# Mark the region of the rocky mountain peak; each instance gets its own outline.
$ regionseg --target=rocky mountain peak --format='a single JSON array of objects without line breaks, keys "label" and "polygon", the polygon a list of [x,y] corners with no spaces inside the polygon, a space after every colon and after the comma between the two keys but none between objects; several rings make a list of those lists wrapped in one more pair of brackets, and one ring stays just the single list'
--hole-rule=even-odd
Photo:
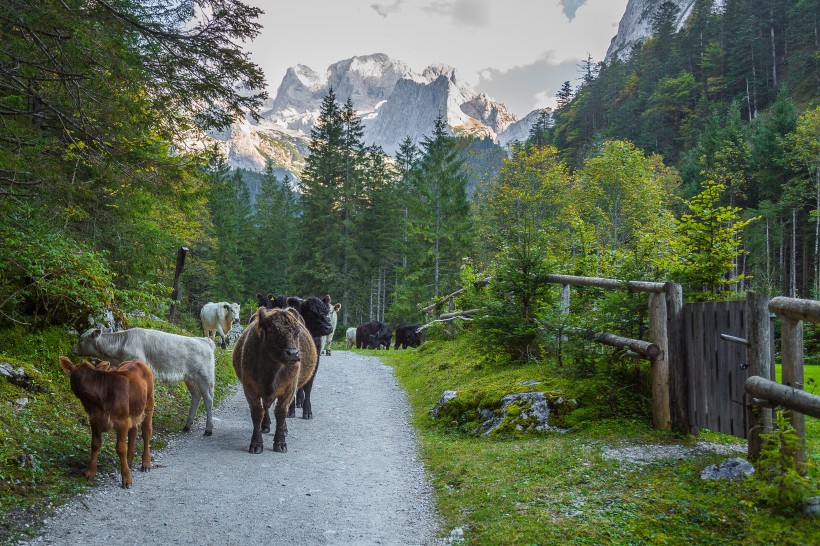
[{"label": "rocky mountain peak", "polygon": [[[610,59],[616,56],[623,59],[629,56],[634,45],[650,37],[652,33],[652,21],[660,5],[666,1],[670,1],[679,7],[677,25],[678,29],[682,28],[692,11],[696,0],[629,0],[624,14],[619,24],[618,32],[611,42],[606,54],[606,59]],[[723,0],[715,0],[714,9],[721,9],[723,5]]]}]

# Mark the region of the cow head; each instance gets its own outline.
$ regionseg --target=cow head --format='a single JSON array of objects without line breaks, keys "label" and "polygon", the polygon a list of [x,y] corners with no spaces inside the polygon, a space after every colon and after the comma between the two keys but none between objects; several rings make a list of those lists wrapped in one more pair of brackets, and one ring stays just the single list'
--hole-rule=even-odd
[{"label": "cow head", "polygon": [[267,309],[271,308],[270,307],[269,302],[269,297],[267,296],[263,296],[259,293],[257,293],[256,296],[258,307],[264,307]]},{"label": "cow head", "polygon": [[302,318],[294,309],[275,309],[267,310],[260,307],[255,318],[257,331],[259,335],[265,338],[266,344],[273,353],[274,358],[283,362],[298,362],[302,358],[299,346],[299,335],[304,327]]},{"label": "cow head", "polygon": [[304,320],[305,325],[310,333],[312,337],[319,337],[330,334],[333,330],[329,315],[329,307],[324,301],[314,297],[304,299],[294,296],[287,298],[287,305],[297,310]]},{"label": "cow head", "polygon": [[96,341],[102,333],[102,330],[98,329],[90,329],[83,333],[80,338],[79,342],[74,345],[71,350],[73,354],[78,355],[94,356],[97,354]]},{"label": "cow head", "polygon": [[222,306],[225,310],[225,316],[230,318],[232,324],[240,324],[240,303],[226,303]]}]

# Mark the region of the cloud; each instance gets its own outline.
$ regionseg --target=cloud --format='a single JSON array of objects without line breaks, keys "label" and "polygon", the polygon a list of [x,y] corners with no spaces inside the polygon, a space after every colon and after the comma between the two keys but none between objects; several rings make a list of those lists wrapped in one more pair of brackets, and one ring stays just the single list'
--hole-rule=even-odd
[{"label": "cloud", "polygon": [[371,4],[371,8],[384,18],[391,14],[393,14],[401,12],[402,6],[406,0],[397,0],[390,4]]},{"label": "cloud", "polygon": [[479,81],[475,89],[502,100],[509,109],[520,119],[533,110],[545,107],[555,107],[555,96],[564,81],[570,81],[574,88],[578,78],[577,59],[570,59],[555,63],[554,56],[551,52],[547,52],[530,64],[514,67],[508,70],[500,70],[489,67],[479,71]]},{"label": "cloud", "polygon": [[574,19],[577,10],[582,6],[586,4],[587,0],[559,0],[559,4],[562,6],[562,10],[570,21]]},{"label": "cloud", "polygon": [[437,0],[422,9],[429,14],[450,17],[454,23],[459,24],[476,27],[489,27],[491,20],[489,5],[489,0]]}]

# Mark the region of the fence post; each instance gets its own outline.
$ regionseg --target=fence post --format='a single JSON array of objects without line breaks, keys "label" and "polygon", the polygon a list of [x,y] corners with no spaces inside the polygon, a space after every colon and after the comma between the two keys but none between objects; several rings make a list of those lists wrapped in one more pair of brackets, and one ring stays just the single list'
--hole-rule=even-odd
[{"label": "fence post", "polygon": [[[781,316],[781,325],[782,346],[781,350],[782,366],[782,383],[798,390],[803,390],[804,375],[803,370],[804,359],[803,348],[803,322],[786,316]],[[799,444],[794,454],[795,465],[800,474],[805,475],[806,469],[805,420],[803,414],[795,410],[789,410],[791,425],[795,431],[798,438]]]},{"label": "fence post", "polygon": [[[766,379],[771,378],[771,332],[770,313],[768,307],[768,297],[752,292],[747,292],[747,339],[749,343],[747,350],[747,356],[749,368],[749,376],[759,376]],[[758,460],[761,448],[761,433],[770,433],[772,429],[772,415],[770,409],[752,403],[752,396],[746,393],[746,420],[748,444],[747,456],[750,461]]]},{"label": "fence post", "polygon": [[690,434],[689,422],[688,379],[684,356],[683,329],[683,304],[682,285],[673,283],[666,283],[664,289],[667,311],[667,360],[669,372],[669,387],[670,413],[672,430],[681,434]]},{"label": "fence post", "polygon": [[661,353],[652,362],[652,415],[653,429],[668,429],[671,423],[670,406],[669,362],[668,358],[669,352],[667,329],[667,309],[665,293],[649,292],[649,333],[650,341],[659,347]]}]

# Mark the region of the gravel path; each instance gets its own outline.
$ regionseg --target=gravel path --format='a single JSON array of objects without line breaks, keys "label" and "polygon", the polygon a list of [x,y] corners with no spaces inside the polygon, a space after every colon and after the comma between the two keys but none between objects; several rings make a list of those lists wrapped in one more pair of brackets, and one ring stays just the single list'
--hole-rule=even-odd
[{"label": "gravel path", "polygon": [[[108,545],[113,544],[330,544],[361,545],[372,544],[421,545],[436,544],[436,517],[431,491],[417,452],[404,392],[398,387],[392,370],[377,359],[342,350],[322,358],[312,394],[314,413],[313,420],[289,419],[288,453],[272,452],[273,434],[266,435],[264,452],[255,456],[247,452],[252,430],[247,403],[240,389],[228,397],[215,412],[214,436],[201,437],[203,423],[198,419],[191,434],[177,436],[163,451],[155,453],[154,469],[148,473],[134,472],[131,490],[120,489],[118,474],[98,475],[96,487],[56,511],[45,523],[39,536],[26,544]],[[104,442],[114,441],[110,433],[105,434]]]}]

